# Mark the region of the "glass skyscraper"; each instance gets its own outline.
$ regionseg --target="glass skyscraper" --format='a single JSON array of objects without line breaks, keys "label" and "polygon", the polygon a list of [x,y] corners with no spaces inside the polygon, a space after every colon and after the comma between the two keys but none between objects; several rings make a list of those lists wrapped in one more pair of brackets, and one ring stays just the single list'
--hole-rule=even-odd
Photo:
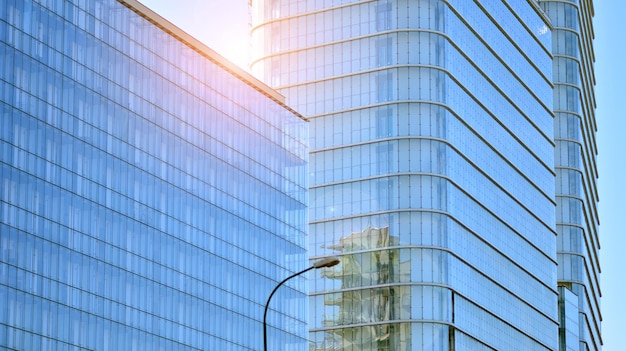
[{"label": "glass skyscraper", "polygon": [[[283,97],[134,0],[0,0],[0,350],[258,350],[262,344],[262,314],[266,298],[278,280],[306,267],[307,121],[285,105]],[[307,347],[305,280],[294,279],[277,293],[269,319],[270,348],[299,351]]]},{"label": "glass skyscraper", "polygon": [[580,350],[599,350],[599,326],[595,144],[591,1],[391,0],[366,1],[358,0],[252,0],[254,58],[251,72],[287,97],[288,104],[311,120],[310,145],[309,258],[340,255],[343,265],[317,273],[310,286],[310,350]]},{"label": "glass skyscraper", "polygon": [[568,295],[572,295],[576,300],[577,309],[572,316],[570,310],[562,309],[560,318],[570,319],[570,324],[578,328],[569,328],[567,323],[561,326],[562,333],[571,335],[575,333],[580,339],[573,345],[568,341],[567,346],[574,350],[600,350],[602,342],[600,300],[598,214],[598,189],[596,183],[598,171],[596,162],[597,148],[595,137],[596,125],[594,110],[596,106],[594,91],[595,79],[593,67],[595,59],[592,42],[594,36],[592,23],[593,1],[541,1],[541,5],[551,20],[553,28],[552,37],[555,127],[555,166],[556,176],[558,280],[563,287],[560,300],[566,301]]}]

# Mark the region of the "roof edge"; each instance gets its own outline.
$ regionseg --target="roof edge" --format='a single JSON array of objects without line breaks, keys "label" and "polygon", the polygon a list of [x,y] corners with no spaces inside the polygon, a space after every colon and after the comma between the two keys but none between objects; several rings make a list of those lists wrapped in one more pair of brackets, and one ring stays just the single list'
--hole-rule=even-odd
[{"label": "roof edge", "polygon": [[181,42],[204,57],[222,68],[237,78],[269,98],[277,103],[303,120],[309,121],[299,113],[287,105],[285,101],[285,96],[281,94],[230,61],[191,35],[186,32],[143,4],[136,0],[117,0],[117,1]]}]

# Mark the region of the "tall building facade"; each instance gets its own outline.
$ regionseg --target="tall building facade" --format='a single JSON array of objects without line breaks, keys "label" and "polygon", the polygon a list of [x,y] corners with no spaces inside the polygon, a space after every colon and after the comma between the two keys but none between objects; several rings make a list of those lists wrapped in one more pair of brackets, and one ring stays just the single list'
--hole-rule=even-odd
[{"label": "tall building facade", "polygon": [[[556,199],[557,203],[556,228],[558,233],[557,248],[559,285],[565,287],[559,299],[566,302],[570,290],[576,299],[577,310],[561,310],[561,319],[568,320],[577,330],[570,330],[567,322],[561,325],[561,333],[578,336],[580,344],[565,343],[573,350],[600,350],[602,344],[600,298],[601,294],[599,276],[600,271],[599,260],[598,211],[597,207],[598,191],[596,180],[598,173],[596,161],[597,149],[595,137],[596,128],[594,87],[595,79],[593,66],[595,59],[592,42],[594,37],[592,24],[593,2],[588,0],[567,2],[553,1],[540,1],[541,5],[550,19],[553,27],[552,36],[555,129],[555,143]],[[570,311],[575,311],[573,316]]]},{"label": "tall building facade", "polygon": [[591,1],[568,2],[461,0],[338,0],[316,1],[286,0],[252,0],[254,58],[251,72],[287,97],[287,103],[310,120],[310,170],[309,247],[311,259],[332,255],[342,256],[342,266],[319,273],[310,284],[310,350],[520,350],[600,349],[599,324],[595,168]]},{"label": "tall building facade", "polygon": [[[13,0],[0,2],[0,350],[256,350],[262,348],[262,307],[277,281],[306,266],[307,122],[285,105],[283,97],[134,0]],[[278,292],[269,319],[269,347],[291,350],[307,348],[305,280],[296,278]]]}]

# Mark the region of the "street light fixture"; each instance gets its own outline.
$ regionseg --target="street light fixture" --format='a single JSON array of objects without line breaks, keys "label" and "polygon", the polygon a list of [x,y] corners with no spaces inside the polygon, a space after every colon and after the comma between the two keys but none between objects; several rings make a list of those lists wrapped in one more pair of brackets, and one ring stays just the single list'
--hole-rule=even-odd
[{"label": "street light fixture", "polygon": [[277,285],[273,290],[269,296],[267,301],[265,305],[263,320],[263,329],[264,347],[264,351],[267,351],[267,327],[266,318],[269,305],[271,299],[274,294],[280,286],[290,279],[306,272],[313,269],[317,269],[327,267],[331,267],[336,265],[340,263],[339,258],[335,257],[326,257],[328,258],[321,259],[313,263],[313,265],[308,268],[294,274],[286,278]]}]

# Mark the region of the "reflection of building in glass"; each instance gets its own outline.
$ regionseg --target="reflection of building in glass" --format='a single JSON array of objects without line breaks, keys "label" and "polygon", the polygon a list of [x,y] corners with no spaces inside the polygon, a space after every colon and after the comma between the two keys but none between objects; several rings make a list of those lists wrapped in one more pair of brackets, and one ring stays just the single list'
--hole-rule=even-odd
[{"label": "reflection of building in glass", "polygon": [[407,346],[406,341],[398,340],[398,336],[388,322],[396,319],[396,315],[406,311],[401,311],[401,300],[409,298],[407,288],[393,284],[399,282],[397,275],[402,273],[399,263],[398,251],[390,248],[397,246],[397,238],[390,238],[388,228],[369,228],[340,239],[338,244],[327,247],[341,254],[341,265],[339,269],[328,268],[321,273],[322,277],[340,280],[342,293],[324,295],[324,305],[330,307],[325,310],[336,310],[336,314],[324,314],[324,326],[344,326],[362,324],[368,324],[363,328],[345,328],[332,330],[328,336],[335,347],[350,348],[357,350],[369,349],[369,345],[376,344],[379,349],[405,350]]},{"label": "reflection of building in glass", "polygon": [[[450,292],[443,284],[447,270],[446,256],[441,250],[434,247],[400,247],[398,237],[389,235],[389,227],[373,228],[369,226],[362,231],[339,238],[337,244],[326,247],[341,256],[341,265],[321,271],[320,277],[327,285],[320,288],[323,292],[312,295],[311,318],[320,327],[312,330],[317,337],[309,350],[412,350],[417,342],[411,338],[419,337],[418,341],[424,348],[449,346],[450,330],[446,325],[452,322]],[[417,319],[432,322],[418,329],[409,323],[398,323],[399,320]],[[411,283],[418,280],[425,282],[418,285]],[[430,221],[429,216],[424,216],[424,221]],[[327,294],[328,289],[337,291]]]},{"label": "reflection of building in glass", "polygon": [[[277,282],[292,272],[306,267],[305,235],[306,231],[307,123],[284,104],[283,97],[136,1],[95,0],[1,1],[0,6],[0,350],[256,350],[262,346],[261,318],[265,300]],[[305,279],[300,277],[281,289],[273,301],[277,308],[269,313],[271,349],[306,350]]]},{"label": "reflection of building in glass", "polygon": [[[344,281],[319,275],[311,282],[311,349],[366,349],[405,348],[413,350],[557,350],[559,330],[557,278],[572,282],[572,290],[580,297],[582,342],[595,351],[600,346],[597,271],[596,200],[594,146],[591,2],[428,0],[331,1],[257,0],[252,2],[255,55],[251,70],[286,96],[290,105],[311,120],[310,147],[310,254],[313,259],[335,254],[334,248],[350,233],[364,233],[371,227],[388,228],[389,236],[397,239],[392,250],[404,272],[388,277],[407,289],[406,314],[394,312],[392,299],[388,322],[355,318],[324,318],[324,314],[337,314],[339,307],[327,303],[364,287],[346,287]],[[389,340],[399,340],[397,346],[382,345],[371,328],[376,325],[389,326]]]}]

